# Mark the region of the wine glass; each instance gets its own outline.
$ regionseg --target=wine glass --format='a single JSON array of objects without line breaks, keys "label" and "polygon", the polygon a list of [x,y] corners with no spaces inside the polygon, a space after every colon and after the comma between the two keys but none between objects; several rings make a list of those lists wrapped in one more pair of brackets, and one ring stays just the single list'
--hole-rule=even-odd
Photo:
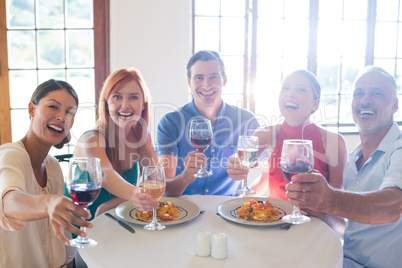
[{"label": "wine glass", "polygon": [[[190,135],[191,141],[197,151],[203,153],[210,146],[212,139],[213,135],[212,128],[210,120],[206,119],[197,119],[191,121],[190,130]],[[207,177],[212,175],[212,171],[207,171],[202,165],[200,169],[194,176],[200,178]]]},{"label": "wine glass", "polygon": [[[143,168],[142,187],[142,192],[148,194],[153,198],[158,200],[164,195],[165,191],[166,183],[165,178],[164,171],[163,167],[159,166],[148,166]],[[161,230],[166,227],[157,222],[157,215],[155,207],[153,210],[153,215],[152,220],[149,224],[142,227],[147,230]]]},{"label": "wine glass", "polygon": [[[257,162],[258,141],[258,137],[252,136],[239,136],[237,148],[237,154],[240,160],[240,164],[248,168],[249,169],[254,166]],[[236,194],[245,195],[251,195],[257,193],[250,189],[247,184],[247,175],[242,184],[242,188],[236,190]]]},{"label": "wine glass", "polygon": [[[91,157],[72,157],[69,161],[68,174],[66,178],[66,187],[70,196],[75,204],[79,205],[86,208],[93,203],[100,193],[102,186],[102,172],[99,158]],[[87,237],[78,236],[74,239],[70,240],[70,246],[80,248],[85,248],[98,245],[96,241]],[[86,228],[81,226],[81,230],[85,232]]]},{"label": "wine glass", "polygon": [[[314,156],[313,152],[312,141],[308,140],[284,140],[281,157],[281,165],[282,171],[286,179],[290,182],[293,175],[311,172],[314,166]],[[282,220],[288,223],[295,224],[301,224],[309,222],[310,218],[306,216],[301,214],[299,207],[295,206],[291,215],[287,215],[282,218]]]}]

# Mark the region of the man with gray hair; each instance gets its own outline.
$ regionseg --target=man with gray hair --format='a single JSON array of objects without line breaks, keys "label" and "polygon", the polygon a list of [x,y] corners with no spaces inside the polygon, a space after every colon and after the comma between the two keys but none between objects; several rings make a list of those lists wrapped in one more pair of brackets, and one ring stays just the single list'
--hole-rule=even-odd
[{"label": "man with gray hair", "polygon": [[287,186],[287,196],[291,203],[306,210],[329,214],[347,219],[344,235],[344,267],[400,267],[400,255],[402,246],[402,137],[400,129],[393,119],[394,113],[398,110],[397,87],[394,78],[382,68],[370,66],[355,79],[352,105],[353,119],[359,131],[361,142],[349,155],[349,159],[344,171],[344,185],[345,191],[332,188],[321,174],[317,173],[295,175]]}]

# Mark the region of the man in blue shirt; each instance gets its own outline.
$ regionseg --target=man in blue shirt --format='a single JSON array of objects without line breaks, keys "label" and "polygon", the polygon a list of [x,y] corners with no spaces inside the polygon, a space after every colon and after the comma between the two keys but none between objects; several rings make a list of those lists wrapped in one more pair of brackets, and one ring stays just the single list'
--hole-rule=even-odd
[{"label": "man in blue shirt", "polygon": [[[191,89],[193,97],[192,101],[174,111],[167,114],[162,118],[158,126],[156,150],[160,160],[164,166],[167,183],[166,192],[168,196],[176,196],[184,194],[221,195],[234,195],[235,190],[241,187],[241,182],[230,179],[226,171],[226,164],[230,155],[236,154],[238,135],[251,135],[259,125],[252,113],[248,111],[223,102],[221,95],[227,79],[223,62],[217,52],[204,50],[198,52],[191,57],[186,67],[188,84]],[[196,151],[190,140],[189,131],[191,119],[210,119],[213,130],[213,138],[211,144],[204,154]],[[205,166],[207,170],[212,171],[213,175],[201,178],[197,178],[193,175],[198,172],[201,166]]]},{"label": "man in blue shirt", "polygon": [[395,80],[389,73],[378,67],[369,67],[355,80],[352,105],[353,117],[360,134],[361,143],[350,153],[348,163],[344,171],[344,191],[332,188],[319,173],[297,175],[292,178],[294,183],[287,185],[287,195],[292,204],[299,206],[307,210],[336,216],[348,219],[344,235],[344,267],[400,267],[400,256],[402,245],[402,136],[398,126],[393,120],[393,115],[398,110],[397,88]]}]

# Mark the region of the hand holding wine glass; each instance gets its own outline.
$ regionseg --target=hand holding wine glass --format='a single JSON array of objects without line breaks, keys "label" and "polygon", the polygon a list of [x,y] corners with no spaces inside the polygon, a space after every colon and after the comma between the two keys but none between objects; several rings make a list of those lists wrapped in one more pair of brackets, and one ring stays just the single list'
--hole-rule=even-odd
[{"label": "hand holding wine glass", "polygon": [[[257,155],[259,140],[258,142],[258,137],[254,136],[239,136],[237,148],[237,154],[240,160],[240,164],[248,168],[249,169],[253,167],[257,162]],[[237,190],[236,189],[236,193],[242,195],[251,195],[257,193],[250,189],[247,184],[247,176],[243,181],[242,188]]]},{"label": "hand holding wine glass", "polygon": [[[204,152],[210,145],[212,141],[213,133],[211,124],[210,120],[206,119],[198,119],[191,121],[190,130],[190,135],[191,141],[194,146],[198,152]],[[212,172],[207,171],[202,165],[201,168],[198,172],[193,175],[199,178],[211,176]]]},{"label": "hand holding wine glass", "polygon": [[[102,186],[102,172],[99,158],[89,157],[74,157],[69,159],[69,168],[66,180],[66,187],[70,196],[75,204],[79,205],[86,208],[93,203],[100,193]],[[87,237],[78,236],[77,238],[70,240],[70,246],[80,248],[91,247],[97,245],[96,241]],[[85,226],[80,228],[85,231]]]},{"label": "hand holding wine glass", "polygon": [[[314,164],[314,156],[313,152],[312,141],[308,140],[284,140],[282,151],[281,159],[281,163],[282,171],[286,179],[290,182],[292,177],[297,174],[309,173],[313,170]],[[296,206],[294,206],[294,210],[291,215],[287,215],[282,218],[283,221],[293,224],[300,224],[309,222],[310,218],[301,214],[300,209]]]},{"label": "hand holding wine glass", "polygon": [[[164,195],[166,186],[164,171],[163,167],[159,166],[148,166],[143,168],[142,187],[142,192],[149,195],[154,199],[158,200]],[[150,224],[144,226],[143,228],[147,230],[161,230],[166,227],[157,222],[157,215],[155,207],[153,210],[153,215],[152,220]]]}]

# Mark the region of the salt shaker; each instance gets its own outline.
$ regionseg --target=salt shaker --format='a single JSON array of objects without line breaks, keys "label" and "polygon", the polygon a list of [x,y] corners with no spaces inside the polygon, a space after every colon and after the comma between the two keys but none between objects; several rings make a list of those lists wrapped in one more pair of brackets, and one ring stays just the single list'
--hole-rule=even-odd
[{"label": "salt shaker", "polygon": [[209,232],[198,232],[197,236],[196,247],[196,255],[200,256],[201,257],[206,257],[210,255],[211,253],[211,236]]},{"label": "salt shaker", "polygon": [[228,257],[228,250],[227,235],[223,233],[218,233],[220,234],[215,234],[212,239],[212,243],[211,256],[215,259],[224,259]]}]

